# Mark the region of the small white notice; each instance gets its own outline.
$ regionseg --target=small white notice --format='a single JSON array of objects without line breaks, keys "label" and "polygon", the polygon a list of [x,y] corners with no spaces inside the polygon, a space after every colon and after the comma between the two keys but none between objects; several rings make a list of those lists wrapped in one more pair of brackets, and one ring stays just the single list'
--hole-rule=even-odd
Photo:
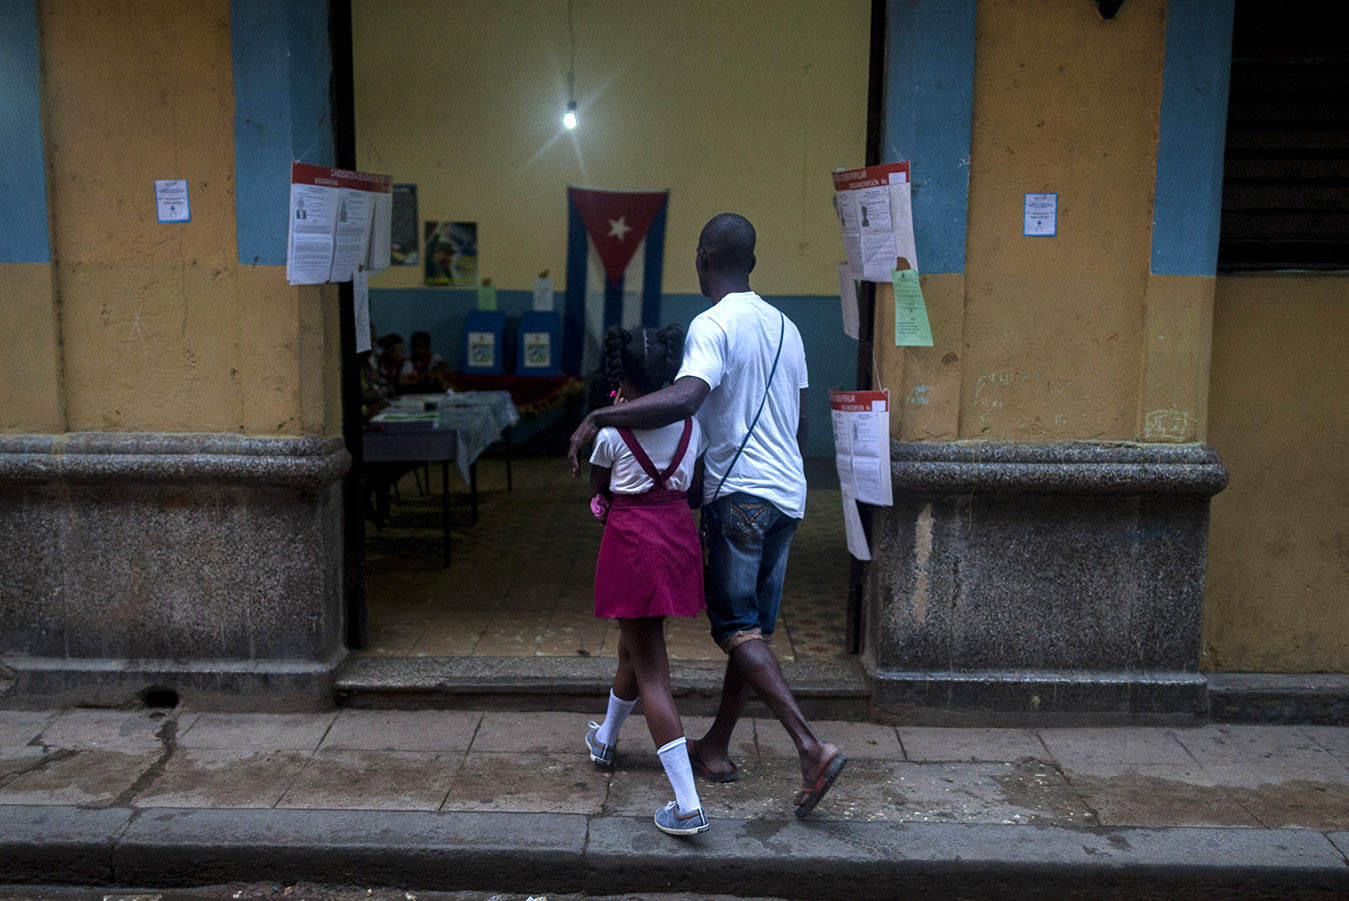
[{"label": "small white notice", "polygon": [[537,311],[553,311],[555,302],[553,279],[545,274],[534,279],[533,300],[532,310]]},{"label": "small white notice", "polygon": [[154,183],[158,218],[159,223],[190,222],[190,215],[188,196],[188,183],[186,179],[156,179]]},{"label": "small white notice", "polygon": [[1057,236],[1057,193],[1026,193],[1024,205],[1024,236]]}]

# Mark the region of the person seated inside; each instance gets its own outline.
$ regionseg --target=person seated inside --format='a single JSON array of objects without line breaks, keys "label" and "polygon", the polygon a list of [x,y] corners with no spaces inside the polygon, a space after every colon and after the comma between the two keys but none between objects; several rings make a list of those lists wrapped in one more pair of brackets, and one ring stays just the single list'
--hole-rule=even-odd
[{"label": "person seated inside", "polygon": [[406,361],[404,340],[399,333],[390,333],[379,339],[378,344],[381,349],[376,359],[378,373],[383,382],[395,390],[399,384],[399,376]]},{"label": "person seated inside", "polygon": [[445,390],[448,384],[449,366],[440,355],[432,352],[430,335],[425,330],[412,333],[411,342],[411,354],[404,360],[398,376],[398,389],[400,393],[437,393]]}]

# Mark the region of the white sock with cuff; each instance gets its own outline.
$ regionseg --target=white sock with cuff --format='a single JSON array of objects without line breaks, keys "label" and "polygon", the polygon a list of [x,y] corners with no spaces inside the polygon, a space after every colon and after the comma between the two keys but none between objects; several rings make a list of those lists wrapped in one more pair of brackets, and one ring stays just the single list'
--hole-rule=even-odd
[{"label": "white sock with cuff", "polygon": [[618,698],[611,689],[605,718],[596,733],[595,740],[603,745],[614,745],[617,740],[621,726],[637,702],[636,698],[629,701]]},{"label": "white sock with cuff", "polygon": [[675,792],[677,812],[684,814],[689,814],[701,808],[701,802],[695,785],[693,772],[686,748],[686,737],[680,737],[659,748],[658,753],[667,776]]}]

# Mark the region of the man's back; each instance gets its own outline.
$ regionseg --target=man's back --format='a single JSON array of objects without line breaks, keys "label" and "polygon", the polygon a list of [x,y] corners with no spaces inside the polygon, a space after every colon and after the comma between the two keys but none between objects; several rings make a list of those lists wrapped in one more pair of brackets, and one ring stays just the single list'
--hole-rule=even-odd
[{"label": "man's back", "polygon": [[[799,519],[804,515],[805,483],[801,456],[796,437],[800,413],[800,392],[808,383],[803,343],[796,325],[752,291],[728,294],[693,320],[686,339],[683,365],[677,377],[694,376],[706,382],[712,389],[696,415],[710,442],[705,459],[704,501],[710,501],[762,405],[752,436],[720,488],[721,497],[739,490],[770,501],[787,515]],[[769,396],[764,403],[766,385]]]}]

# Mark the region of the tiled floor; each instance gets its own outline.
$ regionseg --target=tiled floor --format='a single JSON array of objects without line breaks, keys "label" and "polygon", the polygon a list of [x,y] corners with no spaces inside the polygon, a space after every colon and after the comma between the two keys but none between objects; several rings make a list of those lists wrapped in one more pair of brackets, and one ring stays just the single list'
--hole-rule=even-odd
[{"label": "tiled floor", "polygon": [[[412,473],[398,483],[402,503],[391,505],[391,518],[381,531],[367,525],[368,655],[393,656],[616,656],[617,625],[593,616],[593,574],[602,528],[589,512],[586,478],[572,479],[564,459],[532,457],[513,460],[513,490],[507,492],[504,461],[486,457],[478,462],[480,522],[471,527],[467,488],[452,470],[452,567],[441,568],[439,470],[431,467],[431,495],[422,496]],[[775,648],[783,660],[823,660],[846,656],[844,628],[849,560],[844,543],[840,494],[829,461],[808,467],[809,495],[806,515],[793,542]],[[672,659],[715,660],[722,656],[707,634],[705,618],[667,620],[667,643]]]}]

